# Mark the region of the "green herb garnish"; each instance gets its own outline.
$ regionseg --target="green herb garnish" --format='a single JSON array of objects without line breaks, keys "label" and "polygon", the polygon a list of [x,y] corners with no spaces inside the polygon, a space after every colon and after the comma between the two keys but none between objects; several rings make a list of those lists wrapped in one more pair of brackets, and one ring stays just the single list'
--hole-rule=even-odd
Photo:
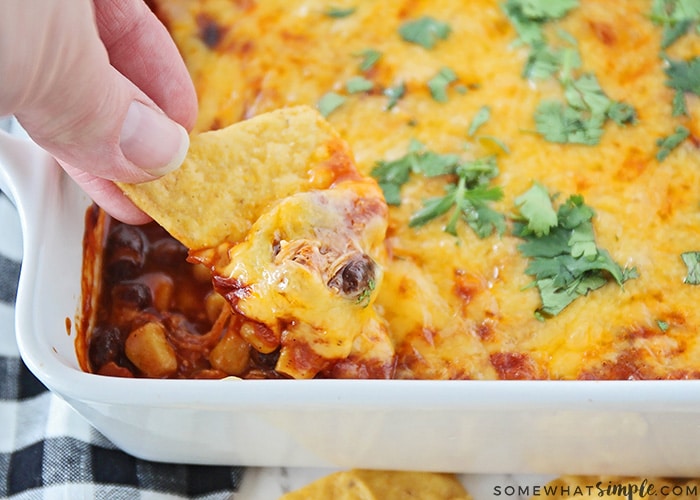
[{"label": "green herb garnish", "polygon": [[452,214],[444,230],[456,236],[458,220],[463,220],[482,238],[496,232],[502,234],[505,229],[505,217],[489,207],[489,203],[500,200],[502,196],[500,188],[488,187],[489,182],[498,174],[495,158],[491,157],[477,160],[463,160],[459,155],[438,153],[428,150],[418,141],[412,140],[407,154],[400,158],[390,161],[379,161],[371,172],[382,189],[387,203],[391,205],[399,205],[401,201],[400,192],[401,188],[409,179],[412,174],[420,174],[426,177],[453,176],[457,179],[446,184],[446,195],[426,200],[422,209],[413,214],[409,222],[409,227],[418,227],[452,210]]},{"label": "green herb garnish", "polygon": [[564,101],[544,101],[537,107],[534,118],[537,132],[550,142],[596,145],[602,136],[605,123],[610,119],[619,125],[636,123],[636,111],[629,104],[614,101],[606,95],[595,76],[591,74],[575,75],[582,64],[576,41],[571,35],[559,29],[557,33],[563,45],[555,47],[549,44],[543,30],[545,23],[561,19],[579,4],[577,0],[507,0],[503,6],[505,12],[518,33],[520,42],[531,47],[522,75],[529,79],[557,78],[564,91]]},{"label": "green herb garnish", "polygon": [[700,4],[695,0],[653,0],[650,17],[654,23],[663,27],[663,32],[661,46],[662,49],[666,49],[691,30],[694,24],[700,22]]},{"label": "green herb garnish", "polygon": [[443,103],[448,101],[447,88],[448,90],[449,85],[457,80],[457,75],[450,67],[443,67],[436,75],[427,82],[428,87],[432,97],[435,101]]},{"label": "green herb garnish", "polygon": [[489,203],[501,200],[503,196],[502,190],[498,187],[489,188],[482,186],[470,187],[467,176],[459,175],[457,184],[449,184],[446,188],[446,195],[426,200],[423,208],[412,215],[409,221],[409,227],[419,227],[436,218],[451,211],[453,212],[443,230],[450,234],[457,236],[457,224],[460,219],[464,220],[480,238],[484,238],[496,232],[500,235],[505,231],[505,217],[489,207]]},{"label": "green herb garnish", "polygon": [[687,274],[683,281],[684,283],[694,285],[700,284],[700,252],[696,251],[692,251],[688,252],[681,253],[681,258],[687,269]]},{"label": "green herb garnish", "polygon": [[430,16],[425,16],[418,19],[406,22],[400,26],[399,31],[400,36],[407,42],[418,44],[427,49],[433,49],[438,41],[447,39],[451,32],[450,25],[442,21],[437,20]]},{"label": "green herb garnish", "polygon": [[386,108],[388,110],[390,110],[397,105],[399,100],[405,95],[406,89],[405,83],[402,82],[394,86],[386,88],[383,93],[389,98]]},{"label": "green herb garnish", "polygon": [[569,11],[578,6],[578,0],[507,0],[503,5],[503,10],[515,28],[521,42],[527,45],[538,46],[545,43],[544,35],[542,29],[545,23],[563,18]]},{"label": "green herb garnish", "polygon": [[317,103],[317,108],[322,116],[327,117],[334,111],[345,103],[347,99],[346,97],[341,95],[334,92],[328,92],[322,96]]},{"label": "green herb garnish", "polygon": [[347,17],[351,15],[356,11],[356,7],[341,8],[343,7],[330,6],[325,10],[324,14],[329,17],[336,18],[342,18]]},{"label": "green herb garnish", "polygon": [[478,129],[486,123],[487,123],[490,118],[490,108],[487,106],[482,106],[477,112],[473,118],[471,122],[467,132],[469,137],[473,137],[476,133]]},{"label": "green herb garnish", "polygon": [[354,53],[355,56],[361,57],[361,61],[359,65],[359,70],[362,72],[366,72],[373,68],[375,64],[379,61],[382,55],[379,51],[370,48]]},{"label": "green herb garnish", "polygon": [[540,318],[556,315],[578,298],[605,285],[611,277],[621,286],[626,280],[638,277],[636,269],[621,268],[606,251],[596,247],[592,222],[594,211],[586,205],[580,195],[572,195],[555,211],[551,198],[545,187],[536,182],[531,189],[516,199],[516,204],[520,210],[520,218],[514,222],[513,233],[526,241],[517,247],[523,255],[531,260],[525,272],[535,278],[532,285],[538,288],[542,304],[535,314]]},{"label": "green herb garnish", "polygon": [[675,90],[672,106],[672,112],[673,116],[687,115],[688,113],[685,98],[685,93],[691,93],[700,96],[700,57],[696,57],[685,61],[679,61],[666,59],[667,66],[664,71],[668,77],[666,85]]},{"label": "green herb garnish", "polygon": [[358,295],[356,300],[357,304],[363,307],[367,307],[370,302],[372,292],[376,289],[376,281],[372,279],[368,281],[367,287]]},{"label": "green herb garnish", "polygon": [[678,126],[675,131],[675,132],[670,135],[657,140],[658,152],[657,150],[656,159],[661,162],[665,160],[673,150],[677,148],[690,134],[690,130],[683,126]]},{"label": "green herb garnish", "polygon": [[591,145],[598,144],[602,135],[605,122],[610,119],[621,125],[636,122],[636,111],[628,104],[611,100],[603,91],[594,75],[585,74],[577,79],[571,80],[565,84],[565,103],[557,101],[543,101],[538,107],[535,113],[536,130],[548,141],[558,143],[573,143]]},{"label": "green herb garnish", "polygon": [[372,90],[374,86],[373,82],[361,76],[355,76],[346,81],[346,89],[349,94],[365,92]]}]

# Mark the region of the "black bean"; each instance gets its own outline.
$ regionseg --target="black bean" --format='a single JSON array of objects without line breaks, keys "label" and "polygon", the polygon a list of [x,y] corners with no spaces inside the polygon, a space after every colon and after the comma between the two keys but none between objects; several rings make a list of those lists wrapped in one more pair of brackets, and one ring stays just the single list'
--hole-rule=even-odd
[{"label": "black bean", "polygon": [[118,364],[123,356],[123,340],[121,331],[116,326],[97,326],[92,332],[89,345],[89,360],[91,365],[94,370],[99,370],[99,368],[112,361]]},{"label": "black bean", "polygon": [[343,295],[350,297],[357,297],[367,290],[372,288],[375,277],[375,266],[373,261],[368,255],[364,255],[355,256],[346,262],[334,275],[328,282],[328,286],[337,290]]},{"label": "black bean", "polygon": [[169,238],[163,238],[151,243],[149,257],[153,259],[161,265],[170,267],[179,265],[185,262],[188,251],[186,247],[176,240]]},{"label": "black bean", "polygon": [[146,254],[148,246],[147,241],[143,233],[139,228],[123,224],[119,224],[110,233],[106,244],[108,251],[105,257],[105,271],[106,279],[113,283],[134,278],[142,269],[146,259]]},{"label": "black bean", "polygon": [[125,309],[141,311],[151,306],[153,298],[151,289],[146,284],[135,282],[123,282],[115,285],[111,290],[111,296],[113,308],[119,310]]},{"label": "black bean", "polygon": [[274,369],[276,365],[279,358],[280,353],[279,349],[267,354],[261,353],[254,349],[250,349],[250,357],[253,365],[261,369],[268,370]]}]

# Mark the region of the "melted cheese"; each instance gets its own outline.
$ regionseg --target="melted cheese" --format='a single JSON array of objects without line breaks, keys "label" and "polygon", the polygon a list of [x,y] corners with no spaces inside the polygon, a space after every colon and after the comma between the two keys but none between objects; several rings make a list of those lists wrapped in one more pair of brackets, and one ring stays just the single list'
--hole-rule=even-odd
[{"label": "melted cheese", "polygon": [[[640,120],[632,127],[608,123],[599,146],[552,144],[534,133],[533,113],[542,98],[561,98],[561,87],[554,81],[526,81],[521,75],[529,50],[513,43],[517,36],[497,1],[407,0],[332,2],[333,7],[356,6],[354,14],[336,19],[323,14],[329,3],[321,0],[157,1],[157,11],[174,36],[190,68],[200,99],[199,131],[216,128],[289,104],[314,104],[328,91],[344,92],[345,81],[360,74],[358,53],[369,48],[382,52],[381,60],[365,75],[376,84],[372,92],[353,94],[328,119],[352,147],[361,170],[367,174],[378,160],[392,160],[405,154],[412,138],[438,152],[480,156],[496,152],[491,142],[471,139],[465,132],[480,107],[491,107],[491,118],[478,133],[496,137],[509,146],[510,154],[499,154],[499,176],[494,181],[506,194],[495,208],[510,214],[515,200],[536,179],[563,197],[579,193],[596,212],[594,223],[597,243],[623,265],[635,266],[641,275],[620,288],[612,283],[576,301],[557,316],[542,322],[532,315],[541,300],[524,271],[528,262],[517,252],[518,239],[508,234],[480,239],[464,225],[455,237],[442,231],[446,218],[410,229],[407,222],[425,198],[443,193],[444,181],[415,176],[402,188],[402,205],[391,208],[387,246],[389,257],[376,306],[386,323],[397,354],[395,376],[405,378],[679,378],[700,376],[699,308],[700,288],[682,283],[686,272],[680,253],[700,249],[700,156],[695,145],[700,134],[700,101],[688,95],[689,118],[671,116],[672,89],[668,88],[659,51],[662,31],[649,20],[650,0],[586,0],[557,25],[577,39],[584,69],[595,74],[609,97],[634,105]],[[431,50],[403,41],[397,32],[401,23],[427,15],[450,23],[451,35]],[[426,82],[444,67],[452,68],[467,92],[449,89],[447,103],[432,100]],[[662,163],[655,160],[657,138],[670,134],[679,123],[689,128],[692,135]],[[700,37],[691,34],[669,48],[670,57],[687,58],[700,52]],[[405,83],[406,95],[389,111],[383,89]],[[663,332],[658,320],[669,324]]]},{"label": "melted cheese", "polygon": [[337,361],[351,359],[352,364],[371,365],[377,374],[390,375],[393,365],[393,346],[385,324],[378,316],[373,304],[382,280],[382,267],[385,260],[386,206],[376,182],[343,181],[331,189],[305,192],[282,199],[256,220],[244,241],[218,247],[213,269],[216,286],[242,317],[265,326],[258,334],[244,336],[260,352],[270,352],[280,349],[277,371],[296,378],[311,378]]}]

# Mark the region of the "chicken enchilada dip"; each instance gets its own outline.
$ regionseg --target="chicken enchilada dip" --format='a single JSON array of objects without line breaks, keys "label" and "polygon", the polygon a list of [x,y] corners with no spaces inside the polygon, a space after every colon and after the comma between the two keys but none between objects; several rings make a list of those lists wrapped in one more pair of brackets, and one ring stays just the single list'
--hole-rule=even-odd
[{"label": "chicken enchilada dip", "polygon": [[[325,198],[313,204],[274,200],[227,254],[226,273],[238,268],[235,286],[212,283],[212,261],[181,245],[156,225],[131,227],[93,213],[106,229],[96,319],[85,334],[84,369],[104,375],[195,378],[281,378],[516,379],[676,379],[700,377],[700,78],[700,6],[685,0],[481,0],[471,1],[265,0],[154,0],[149,2],[180,48],[198,92],[200,111],[194,135],[245,123],[270,111],[299,106],[315,107],[343,140],[358,181],[342,219],[353,235],[365,234],[361,213],[380,214],[381,245],[368,261],[359,250],[342,262],[327,256],[339,232],[287,231],[297,223],[316,228],[315,207],[336,203]],[[293,299],[258,295],[256,273],[277,286],[312,262],[325,262],[324,286],[301,287]],[[358,321],[364,325],[337,349],[319,348],[340,339],[334,332]],[[313,305],[324,321],[301,320]],[[285,267],[264,267],[285,257]]]}]

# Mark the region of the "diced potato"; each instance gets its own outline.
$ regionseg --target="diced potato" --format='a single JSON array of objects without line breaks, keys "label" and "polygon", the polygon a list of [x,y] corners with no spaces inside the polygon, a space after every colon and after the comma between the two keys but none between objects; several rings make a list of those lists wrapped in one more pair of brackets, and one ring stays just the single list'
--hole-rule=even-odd
[{"label": "diced potato", "polygon": [[226,301],[223,296],[213,291],[207,295],[205,299],[205,307],[208,319],[213,323],[217,320],[221,313]]},{"label": "diced potato", "polygon": [[176,354],[172,346],[168,343],[164,326],[156,322],[149,322],[131,332],[125,341],[125,352],[130,361],[149,378],[164,378],[176,372],[178,366]]},{"label": "diced potato", "polygon": [[225,372],[230,375],[241,375],[247,369],[249,361],[250,345],[244,340],[234,331],[229,330],[221,339],[214,349],[210,353],[209,360],[213,367]]}]

